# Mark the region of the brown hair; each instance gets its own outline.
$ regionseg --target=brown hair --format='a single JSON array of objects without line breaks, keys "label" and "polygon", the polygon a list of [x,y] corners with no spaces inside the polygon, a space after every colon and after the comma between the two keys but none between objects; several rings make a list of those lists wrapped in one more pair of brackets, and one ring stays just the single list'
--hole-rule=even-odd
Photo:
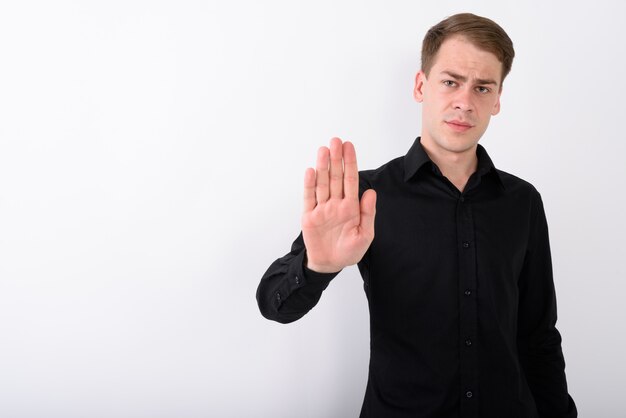
[{"label": "brown hair", "polygon": [[427,77],[433,65],[438,51],[444,40],[451,36],[456,35],[462,36],[478,48],[494,54],[502,64],[502,82],[510,71],[515,53],[512,41],[503,29],[493,21],[487,18],[468,13],[462,13],[448,17],[429,29],[424,38],[421,53],[422,69]]}]

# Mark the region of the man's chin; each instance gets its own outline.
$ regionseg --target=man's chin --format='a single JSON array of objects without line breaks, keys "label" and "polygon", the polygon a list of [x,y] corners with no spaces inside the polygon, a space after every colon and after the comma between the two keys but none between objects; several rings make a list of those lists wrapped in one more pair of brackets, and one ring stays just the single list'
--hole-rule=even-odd
[{"label": "man's chin", "polygon": [[476,149],[478,142],[479,138],[461,137],[451,137],[444,139],[443,143],[444,147],[443,148],[450,152],[462,154]]},{"label": "man's chin", "polygon": [[[437,137],[431,135],[430,140],[427,138],[422,138],[422,143],[428,151],[429,148],[435,148],[443,152],[458,154],[463,154],[471,151],[475,151],[477,145],[480,138],[475,135],[470,135],[467,133],[462,134],[447,134]],[[435,152],[435,149],[431,150]]]}]

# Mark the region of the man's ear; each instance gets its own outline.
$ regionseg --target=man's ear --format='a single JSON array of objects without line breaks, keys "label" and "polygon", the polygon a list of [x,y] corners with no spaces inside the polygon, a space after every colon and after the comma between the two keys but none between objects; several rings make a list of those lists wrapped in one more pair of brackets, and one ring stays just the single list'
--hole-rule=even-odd
[{"label": "man's ear", "polygon": [[493,116],[497,115],[500,111],[500,98],[502,90],[502,88],[500,88],[498,92],[497,99],[492,110],[491,115]]},{"label": "man's ear", "polygon": [[415,84],[413,92],[414,99],[420,104],[423,100],[423,92],[424,84],[426,80],[426,76],[422,69],[418,71],[415,77]]}]

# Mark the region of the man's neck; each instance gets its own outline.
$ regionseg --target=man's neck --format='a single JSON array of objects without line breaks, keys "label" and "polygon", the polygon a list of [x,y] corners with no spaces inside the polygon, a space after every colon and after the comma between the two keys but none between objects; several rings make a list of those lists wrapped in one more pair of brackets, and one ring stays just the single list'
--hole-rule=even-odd
[{"label": "man's neck", "polygon": [[459,191],[463,191],[471,175],[477,170],[478,162],[476,151],[477,145],[470,149],[462,152],[455,152],[449,151],[433,146],[426,141],[422,141],[422,145],[429,157],[438,167],[442,173]]}]

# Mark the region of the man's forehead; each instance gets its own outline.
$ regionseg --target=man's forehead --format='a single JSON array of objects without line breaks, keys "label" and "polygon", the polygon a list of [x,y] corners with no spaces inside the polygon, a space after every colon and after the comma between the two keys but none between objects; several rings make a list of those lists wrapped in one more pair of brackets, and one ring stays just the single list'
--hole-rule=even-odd
[{"label": "man's forehead", "polygon": [[493,53],[480,48],[466,38],[461,36],[455,36],[447,39],[443,42],[435,58],[431,72],[440,75],[445,75],[452,76],[462,81],[480,81],[490,84],[494,83],[498,86],[502,75],[503,65]]}]

